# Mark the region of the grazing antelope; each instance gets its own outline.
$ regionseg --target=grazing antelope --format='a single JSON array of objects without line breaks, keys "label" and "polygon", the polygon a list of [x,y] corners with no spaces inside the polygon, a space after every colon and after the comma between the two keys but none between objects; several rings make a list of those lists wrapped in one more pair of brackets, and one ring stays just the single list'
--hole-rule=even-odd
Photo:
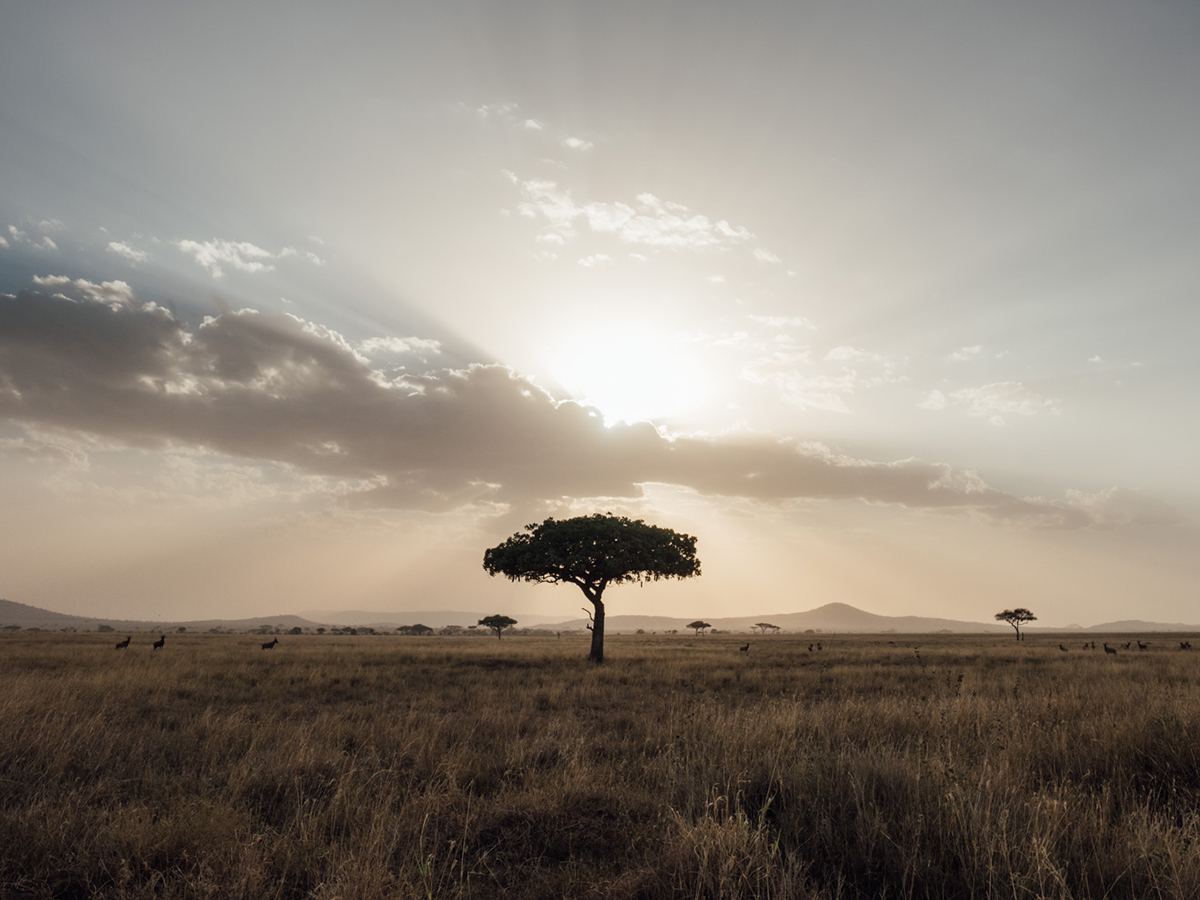
[{"label": "grazing antelope", "polygon": [[814,645],[810,644],[808,646],[808,652],[813,652],[813,646]]},{"label": "grazing antelope", "polygon": [[1147,650],[1149,645],[1148,643],[1144,643],[1139,640],[1138,639],[1137,644],[1139,650],[1143,651]]},{"label": "grazing antelope", "polygon": [[819,641],[816,646],[817,650],[820,651],[823,649],[821,644]]},{"label": "grazing antelope", "polygon": [[272,649],[279,643],[277,638],[275,638],[270,642],[262,643],[261,648],[264,650],[268,650]]},{"label": "grazing antelope", "polygon": [[1131,648],[1132,642],[1127,642],[1123,644],[1123,649],[1128,650],[1132,649]]},{"label": "grazing antelope", "polygon": [[165,645],[165,634],[160,635],[160,639],[154,642],[153,643],[153,649],[155,650],[162,649]]},{"label": "grazing antelope", "polygon": [[1104,643],[1103,647],[1105,654],[1117,655],[1117,649],[1111,647],[1106,643]]},{"label": "grazing antelope", "polygon": [[131,636],[127,636],[127,638],[115,644],[115,649],[119,650],[123,649],[127,649],[129,645],[131,640]]},{"label": "grazing antelope", "polygon": [[1180,641],[1180,650],[1190,650],[1192,646],[1190,641]]},{"label": "grazing antelope", "polygon": [[739,651],[747,654],[751,643],[747,642],[747,643],[739,648]]},{"label": "grazing antelope", "polygon": [[1067,648],[1060,643],[1058,646],[1060,650],[1060,651],[1065,652],[1063,653],[1068,652]]}]

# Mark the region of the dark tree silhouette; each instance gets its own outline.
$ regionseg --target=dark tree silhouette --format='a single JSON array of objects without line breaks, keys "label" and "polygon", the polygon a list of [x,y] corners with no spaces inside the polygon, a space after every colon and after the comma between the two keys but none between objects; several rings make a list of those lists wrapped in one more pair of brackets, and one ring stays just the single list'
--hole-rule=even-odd
[{"label": "dark tree silhouette", "polygon": [[712,627],[710,624],[701,620],[696,620],[686,626],[686,627],[694,629],[697,636],[703,630]]},{"label": "dark tree silhouette", "polygon": [[499,640],[504,629],[517,624],[517,620],[507,616],[501,615],[491,615],[479,620],[477,624],[490,628],[496,631]]},{"label": "dark tree silhouette", "polygon": [[1005,610],[995,615],[996,620],[1005,622],[1011,625],[1016,632],[1016,639],[1019,641],[1023,639],[1020,630],[1020,626],[1028,622],[1038,619],[1031,611],[1025,608],[1016,608],[1011,610]]},{"label": "dark tree silhouette", "polygon": [[488,574],[537,583],[572,583],[581,589],[593,607],[590,659],[597,663],[603,662],[604,616],[603,594],[608,585],[637,581],[692,577],[700,575],[700,564],[695,555],[696,538],[637,520],[611,515],[593,515],[561,520],[549,518],[540,524],[531,524],[499,545],[485,551],[483,566]]}]

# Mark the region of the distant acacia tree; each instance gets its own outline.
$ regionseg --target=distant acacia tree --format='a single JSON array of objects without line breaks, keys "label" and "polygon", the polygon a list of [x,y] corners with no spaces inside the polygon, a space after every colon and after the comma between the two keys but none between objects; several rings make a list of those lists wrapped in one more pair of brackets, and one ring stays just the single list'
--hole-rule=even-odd
[{"label": "distant acacia tree", "polygon": [[711,628],[710,624],[701,620],[697,620],[686,626],[695,630],[696,635],[698,635],[705,629]]},{"label": "distant acacia tree", "polygon": [[695,555],[696,538],[637,520],[614,516],[610,513],[556,520],[550,517],[540,524],[531,524],[499,545],[485,551],[483,566],[488,574],[537,583],[570,583],[579,587],[593,607],[590,659],[597,663],[603,662],[604,612],[603,593],[609,585],[667,578],[686,578],[700,575],[700,564]]},{"label": "distant acacia tree", "polygon": [[501,638],[503,630],[517,624],[517,620],[507,616],[501,615],[491,615],[479,620],[477,624],[495,630],[498,638]]},{"label": "distant acacia tree", "polygon": [[772,631],[773,633],[777,633],[781,630],[780,627],[770,623],[760,622],[752,626],[752,630],[757,629],[764,634],[768,631]]},{"label": "distant acacia tree", "polygon": [[995,615],[996,620],[1005,622],[1011,625],[1016,632],[1016,639],[1019,641],[1023,639],[1020,630],[1020,626],[1031,621],[1036,621],[1037,617],[1029,610],[1025,608],[1017,608],[1010,610],[1005,610]]}]

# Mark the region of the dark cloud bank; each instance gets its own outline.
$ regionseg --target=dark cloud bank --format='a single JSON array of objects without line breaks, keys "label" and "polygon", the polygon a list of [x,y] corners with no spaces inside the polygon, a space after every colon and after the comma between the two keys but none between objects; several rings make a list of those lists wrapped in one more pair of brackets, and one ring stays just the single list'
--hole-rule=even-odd
[{"label": "dark cloud bank", "polygon": [[75,281],[73,295],[35,291],[0,296],[0,416],[9,421],[85,432],[137,446],[189,445],[236,456],[280,461],[307,472],[364,480],[365,487],[352,501],[365,506],[446,509],[482,500],[516,503],[565,497],[638,497],[641,483],[661,482],[709,494],[778,501],[796,498],[854,499],[921,509],[970,511],[990,518],[1059,527],[1090,525],[1098,516],[1084,504],[1025,499],[986,487],[976,478],[943,465],[910,460],[882,463],[851,459],[766,436],[667,438],[645,423],[606,428],[597,412],[573,402],[558,402],[539,387],[502,366],[481,366],[424,376],[379,372],[338,334],[292,317],[263,315],[250,311],[223,314],[192,330],[165,309]]}]

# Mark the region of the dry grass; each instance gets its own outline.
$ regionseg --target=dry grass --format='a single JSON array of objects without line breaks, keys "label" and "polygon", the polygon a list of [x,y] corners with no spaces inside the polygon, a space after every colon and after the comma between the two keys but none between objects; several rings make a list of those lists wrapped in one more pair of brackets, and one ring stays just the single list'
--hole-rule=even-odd
[{"label": "dry grass", "polygon": [[682,898],[1192,898],[1200,895],[1200,658],[1162,637],[1145,653],[1059,652],[1056,638],[1018,643],[997,638],[822,638],[825,650],[809,653],[809,638],[755,637],[748,655],[736,637],[610,637],[606,665],[590,666],[584,640],[292,636],[268,653],[256,636],[173,636],[164,651],[152,652],[146,636],[119,653],[107,635],[16,634],[0,639],[0,897],[225,898],[543,897]]}]

